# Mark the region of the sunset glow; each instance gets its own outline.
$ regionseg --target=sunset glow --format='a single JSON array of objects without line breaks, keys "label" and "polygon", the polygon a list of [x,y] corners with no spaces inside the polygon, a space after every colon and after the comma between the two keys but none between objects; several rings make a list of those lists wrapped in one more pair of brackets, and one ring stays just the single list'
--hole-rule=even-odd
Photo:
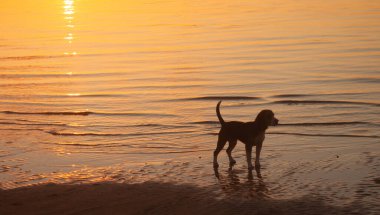
[{"label": "sunset glow", "polygon": [[3,0],[0,8],[0,214],[117,214],[306,214],[379,214],[380,152],[380,1],[366,0],[332,0],[328,1],[292,0],[243,0],[231,1],[209,0]]}]

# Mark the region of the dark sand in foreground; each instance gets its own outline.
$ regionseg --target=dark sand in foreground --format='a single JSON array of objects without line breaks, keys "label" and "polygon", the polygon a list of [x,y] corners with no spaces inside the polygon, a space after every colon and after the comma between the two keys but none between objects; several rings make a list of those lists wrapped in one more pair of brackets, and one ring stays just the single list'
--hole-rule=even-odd
[{"label": "dark sand in foreground", "polygon": [[206,188],[200,188],[189,185],[178,185],[167,183],[144,182],[139,184],[107,183],[79,184],[80,185],[51,184],[46,184],[0,191],[0,214],[367,214],[366,210],[362,208],[354,203],[345,207],[328,206],[324,201],[317,197],[313,197],[305,196],[299,199],[285,200],[275,200],[264,198],[226,198],[218,199]]}]

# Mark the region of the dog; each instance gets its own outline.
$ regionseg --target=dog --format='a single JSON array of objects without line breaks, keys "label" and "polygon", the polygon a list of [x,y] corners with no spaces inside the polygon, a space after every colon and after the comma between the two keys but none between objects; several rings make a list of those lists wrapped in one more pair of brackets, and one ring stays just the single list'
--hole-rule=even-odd
[{"label": "dog", "polygon": [[226,151],[229,159],[230,167],[237,163],[236,162],[231,155],[232,151],[236,145],[238,140],[245,144],[246,157],[249,171],[254,169],[251,160],[252,148],[256,145],[256,153],[255,164],[256,168],[260,168],[260,155],[262,148],[263,142],[265,138],[265,132],[269,126],[274,126],[278,125],[279,121],[274,115],[273,111],[269,110],[262,110],[256,117],[255,121],[249,122],[243,122],[235,121],[225,122],[220,113],[220,105],[222,101],[219,101],[216,107],[216,114],[218,118],[221,125],[221,128],[218,135],[218,139],[216,148],[213,154],[213,164],[215,169],[219,167],[217,160],[218,154],[224,147],[227,141],[230,143]]}]

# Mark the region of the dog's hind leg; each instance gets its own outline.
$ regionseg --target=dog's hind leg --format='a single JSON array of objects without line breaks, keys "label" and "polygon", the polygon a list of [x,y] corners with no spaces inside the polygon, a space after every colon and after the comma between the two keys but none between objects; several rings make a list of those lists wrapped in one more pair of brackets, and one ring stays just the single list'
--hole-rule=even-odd
[{"label": "dog's hind leg", "polygon": [[255,167],[259,169],[260,167],[260,156],[262,147],[262,143],[258,144],[257,143],[256,150],[256,154],[255,163]]},{"label": "dog's hind leg", "polygon": [[230,165],[231,168],[235,163],[236,165],[236,161],[233,159],[232,155],[232,152],[235,147],[237,143],[237,140],[229,140],[229,145],[226,151],[229,159]]},{"label": "dog's hind leg", "polygon": [[217,146],[214,152],[213,162],[214,168],[217,168],[219,166],[217,161],[217,157],[218,155],[225,145],[227,141],[227,139],[221,135],[219,133],[218,139]]}]

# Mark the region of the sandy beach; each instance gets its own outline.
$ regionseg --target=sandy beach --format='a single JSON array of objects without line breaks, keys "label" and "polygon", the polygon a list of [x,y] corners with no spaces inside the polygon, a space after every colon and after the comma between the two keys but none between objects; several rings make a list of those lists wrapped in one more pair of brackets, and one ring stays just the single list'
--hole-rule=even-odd
[{"label": "sandy beach", "polygon": [[[96,214],[183,214],[332,215],[380,215],[380,0],[332,0],[328,1],[292,0],[243,0],[231,1],[209,0],[140,0],[136,1],[114,0],[3,0],[0,7],[0,215],[67,214],[89,215]],[[237,163],[230,169],[225,147],[218,156],[219,168],[213,169],[213,155],[221,126],[216,113],[216,106],[220,100],[220,113],[225,121],[252,122],[262,110],[271,110],[280,124],[268,128],[260,157],[261,169],[248,172],[244,145],[239,141],[231,154]],[[245,132],[243,140],[252,141],[258,138],[248,138],[251,129],[238,127],[235,133]],[[232,143],[237,137],[228,138]],[[253,164],[256,153],[253,149]]]},{"label": "sandy beach", "polygon": [[109,183],[98,183],[77,185],[51,184],[38,185],[29,187],[5,191],[0,191],[0,214],[97,214],[190,214],[273,214],[370,214],[372,213],[355,202],[344,207],[338,207],[329,205],[325,202],[323,197],[313,196],[305,196],[297,199],[287,200],[276,200],[268,198],[239,198],[235,197],[218,199],[212,191],[206,187],[201,188],[189,185],[178,185],[167,183],[147,183],[137,184]]},{"label": "sandy beach", "polygon": [[[370,178],[355,185],[350,185],[356,183],[354,178],[348,179],[347,171],[337,170],[341,173],[331,173],[339,166],[353,158],[346,153],[347,158],[341,157],[312,163],[308,162],[291,163],[282,157],[281,161],[288,164],[281,166],[278,159],[265,157],[262,170],[249,172],[244,163],[240,162],[232,169],[227,168],[227,162],[224,158],[219,169],[214,170],[208,156],[204,154],[202,158],[196,157],[190,159],[151,164],[145,164],[139,167],[130,168],[121,166],[78,171],[65,173],[49,182],[42,182],[32,185],[11,189],[0,190],[0,214],[227,214],[359,214],[378,214],[380,207],[377,201],[379,196],[380,179],[376,177],[376,172],[369,171],[364,178]],[[238,162],[244,160],[243,153],[239,152],[237,158]],[[354,172],[358,169],[363,168],[362,164],[352,166]],[[318,174],[332,175],[333,177],[317,177]],[[294,168],[284,167],[291,164]]]},{"label": "sandy beach", "polygon": [[[261,160],[262,169],[248,172],[243,144],[239,143],[232,154],[238,163],[230,170],[227,157],[224,151],[219,156],[220,168],[214,169],[212,163],[212,152],[214,148],[215,135],[208,135],[207,150],[183,153],[143,154],[96,154],[97,160],[82,151],[58,157],[56,152],[45,151],[44,156],[45,160],[41,160],[40,150],[33,150],[24,154],[34,163],[29,164],[23,159],[1,161],[2,179],[0,186],[0,214],[183,214],[367,214],[376,215],[380,210],[378,201],[380,194],[379,159],[378,142],[377,138],[356,138],[361,143],[354,142],[348,143],[353,137],[322,137],[316,138],[312,136],[287,138],[286,145],[282,134],[268,134]],[[2,132],[8,137],[18,138],[13,131]],[[0,140],[3,146],[12,145],[5,140]],[[83,165],[68,165],[66,164],[81,161]]]}]

